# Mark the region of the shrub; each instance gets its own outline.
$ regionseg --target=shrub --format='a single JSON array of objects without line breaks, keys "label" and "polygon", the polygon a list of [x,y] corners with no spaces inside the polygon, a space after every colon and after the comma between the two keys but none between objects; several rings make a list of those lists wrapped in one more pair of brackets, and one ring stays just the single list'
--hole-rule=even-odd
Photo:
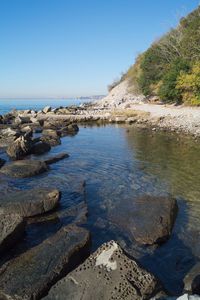
[{"label": "shrub", "polygon": [[190,105],[200,105],[200,62],[196,62],[192,67],[192,69],[188,72],[183,72],[183,70],[177,80],[177,84],[176,87],[180,94],[181,92],[182,98],[184,103]]},{"label": "shrub", "polygon": [[189,66],[188,62],[180,58],[176,60],[172,63],[171,63],[168,70],[164,76],[162,80],[162,83],[158,91],[158,94],[160,98],[163,102],[175,102],[180,103],[182,100],[182,95],[179,89],[176,88],[177,83],[177,79],[181,71],[187,71],[189,70]]}]

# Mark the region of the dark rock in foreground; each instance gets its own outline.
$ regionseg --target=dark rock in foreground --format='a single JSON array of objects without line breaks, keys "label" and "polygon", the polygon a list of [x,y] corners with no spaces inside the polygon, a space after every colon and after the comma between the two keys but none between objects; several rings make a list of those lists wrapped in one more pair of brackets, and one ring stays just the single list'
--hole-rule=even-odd
[{"label": "dark rock in foreground", "polygon": [[65,153],[60,153],[60,154],[50,157],[45,160],[45,162],[47,165],[55,163],[61,160],[69,157],[69,154]]},{"label": "dark rock in foreground", "polygon": [[48,300],[80,300],[78,299],[87,300],[99,300],[118,299],[123,300],[144,299],[148,299],[158,291],[159,284],[155,277],[140,267],[138,265],[135,261],[130,259],[125,255],[120,247],[113,240],[111,242],[104,244],[80,266],[75,270],[70,273],[56,284],[49,292],[49,294],[43,299]]},{"label": "dark rock in foreground", "polygon": [[62,228],[54,235],[46,240],[41,244],[31,249],[25,253],[11,260],[0,268],[0,300],[1,298],[1,293],[15,299],[21,298],[26,300],[39,299],[46,294],[52,285],[63,276],[64,276],[87,257],[89,246],[89,232],[85,229],[74,226],[68,226]]},{"label": "dark rock in foreground", "polygon": [[22,217],[15,213],[11,214],[0,212],[0,254],[7,250],[11,247],[16,244],[16,243],[22,236],[24,232],[25,228],[25,223]]},{"label": "dark rock in foreground", "polygon": [[48,167],[45,162],[37,160],[20,160],[22,161],[17,161],[7,164],[0,169],[0,172],[6,175],[17,178],[24,178],[34,176],[42,173],[48,170]]},{"label": "dark rock in foreground", "polygon": [[60,195],[59,191],[56,189],[38,189],[36,188],[31,190],[17,191],[10,193],[6,194],[6,195],[1,197],[0,202],[0,210],[1,208],[4,212],[11,213],[17,213],[21,216],[26,217],[38,215],[49,211],[53,209],[57,206],[59,201]]},{"label": "dark rock in foreground", "polygon": [[124,201],[117,207],[111,215],[111,220],[118,226],[129,234],[131,238],[142,244],[150,245],[162,243],[166,241],[169,237],[171,233],[176,217],[178,208],[176,199],[169,197],[155,197],[146,195],[148,196],[139,197],[130,201]]}]

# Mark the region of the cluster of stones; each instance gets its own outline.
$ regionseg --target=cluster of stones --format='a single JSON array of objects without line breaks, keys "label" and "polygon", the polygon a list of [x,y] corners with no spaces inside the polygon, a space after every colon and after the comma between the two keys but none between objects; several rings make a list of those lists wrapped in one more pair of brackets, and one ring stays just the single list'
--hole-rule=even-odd
[{"label": "cluster of stones", "polygon": [[[56,187],[50,188],[37,188],[10,192],[0,198],[0,252],[1,258],[24,237],[26,230],[26,224],[32,222],[44,222],[48,219],[61,218],[65,215],[75,217],[70,225],[64,225],[54,234],[36,246],[23,253],[0,264],[0,299],[12,300],[43,299],[49,300],[104,299],[151,299],[167,298],[158,280],[151,274],[138,265],[136,261],[128,257],[116,242],[112,241],[102,245],[96,252],[90,255],[90,234],[88,230],[80,226],[86,222],[88,211],[84,196],[79,204],[63,211],[56,210],[59,205],[61,194]],[[49,170],[51,164],[68,157],[68,153],[62,153],[58,155],[41,160],[30,159],[30,154],[41,155],[49,151],[52,147],[60,144],[63,136],[77,134],[79,129],[76,123],[72,123],[73,120],[88,121],[85,111],[88,107],[77,108],[62,108],[54,109],[47,107],[37,112],[31,110],[20,112],[15,111],[0,118],[0,147],[5,147],[7,154],[11,161],[7,163],[0,157],[0,176],[7,176],[17,178],[24,178],[38,175]],[[156,197],[144,196],[135,200],[123,203],[123,207],[117,207],[116,210],[120,211],[120,215],[114,210],[109,217],[112,223],[124,230],[128,233],[132,240],[144,245],[159,245],[169,239],[175,222],[178,209],[176,200],[170,197]],[[198,294],[200,283],[196,269],[186,279],[186,290]],[[80,117],[82,111],[83,118],[78,119],[76,115],[77,111]],[[35,137],[35,133],[40,136]]]}]

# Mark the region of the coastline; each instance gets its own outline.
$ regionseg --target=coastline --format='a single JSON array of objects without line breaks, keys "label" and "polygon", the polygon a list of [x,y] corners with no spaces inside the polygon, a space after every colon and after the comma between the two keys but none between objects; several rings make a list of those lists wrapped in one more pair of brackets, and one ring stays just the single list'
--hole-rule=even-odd
[{"label": "coastline", "polygon": [[133,104],[128,108],[120,107],[120,105],[115,108],[104,108],[96,102],[94,103],[87,104],[77,107],[73,107],[68,109],[64,108],[49,112],[45,114],[40,112],[26,112],[28,111],[18,112],[19,116],[24,117],[32,116],[39,121],[46,121],[50,120],[54,121],[58,120],[82,123],[88,122],[107,123],[124,123],[151,129],[154,130],[163,130],[171,132],[178,132],[190,135],[196,138],[200,137],[200,108],[196,107],[190,107],[169,105],[151,104],[145,103]]}]

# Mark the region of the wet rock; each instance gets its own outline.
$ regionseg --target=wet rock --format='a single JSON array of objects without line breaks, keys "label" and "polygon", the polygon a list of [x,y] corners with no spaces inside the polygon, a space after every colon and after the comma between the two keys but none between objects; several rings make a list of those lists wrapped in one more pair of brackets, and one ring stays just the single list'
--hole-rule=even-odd
[{"label": "wet rock", "polygon": [[5,212],[10,213],[16,213],[23,217],[28,217],[37,215],[48,212],[53,209],[58,205],[60,197],[60,192],[56,189],[41,189],[34,188],[36,189],[17,191],[10,193],[8,193],[0,198],[0,209]]},{"label": "wet rock", "polygon": [[131,200],[124,201],[114,209],[110,216],[112,222],[128,233],[131,239],[135,239],[138,243],[149,245],[155,244],[159,244],[165,242],[169,237],[171,233],[176,217],[178,208],[176,199],[169,197],[155,197],[146,195],[146,196],[141,197]]},{"label": "wet rock", "polygon": [[0,158],[0,168],[5,164],[5,160]]},{"label": "wet rock", "polygon": [[51,111],[53,109],[49,106],[47,106],[43,109],[43,113],[45,113],[45,114]]},{"label": "wet rock", "polygon": [[148,299],[159,290],[159,284],[155,277],[140,267],[135,261],[128,258],[123,252],[119,245],[113,241],[104,244],[81,265],[52,287],[48,295],[43,299],[48,300],[66,300],[64,299],[71,300],[79,299],[86,300],[93,299],[97,300],[118,299],[122,300],[143,299]]},{"label": "wet rock", "polygon": [[50,129],[45,129],[42,131],[42,135],[45,136],[50,136],[54,138],[57,138],[59,135],[57,131],[58,130]]},{"label": "wet rock", "polygon": [[30,153],[32,145],[32,143],[30,139],[25,137],[26,136],[22,136],[18,138],[17,138],[13,143],[9,145],[6,151],[9,157],[13,160],[18,160],[23,158]]},{"label": "wet rock", "polygon": [[51,150],[51,148],[50,144],[47,143],[42,141],[37,142],[39,143],[35,143],[31,149],[31,153],[37,155],[41,155]]},{"label": "wet rock", "polygon": [[39,299],[47,293],[50,287],[63,276],[64,276],[88,256],[89,244],[89,232],[85,229],[74,226],[67,226],[62,228],[54,235],[46,240],[41,244],[33,248],[21,255],[11,260],[0,268],[0,291],[11,297],[20,297],[23,299]]},{"label": "wet rock", "polygon": [[48,167],[45,162],[37,160],[23,160],[19,161],[16,161],[9,163],[5,165],[0,169],[0,173],[2,173],[9,176],[17,178],[24,178],[33,176],[38,175],[48,170]]},{"label": "wet rock", "polygon": [[66,126],[61,128],[60,131],[61,136],[72,135],[78,134],[77,133],[79,130],[79,128],[77,124],[70,124]]},{"label": "wet rock", "polygon": [[51,145],[52,146],[56,146],[61,144],[61,140],[59,136],[55,137],[49,136],[42,136],[41,140]]},{"label": "wet rock", "polygon": [[185,277],[184,280],[184,290],[193,294],[197,294],[200,295],[200,262],[198,262],[189,272]]},{"label": "wet rock", "polygon": [[61,153],[52,157],[47,158],[45,161],[46,164],[49,165],[57,162],[61,160],[69,157],[69,154],[65,153]]},{"label": "wet rock", "polygon": [[48,129],[44,130],[43,129],[41,140],[45,142],[50,144],[52,146],[60,145],[61,144],[61,140],[59,135],[58,134],[56,130]]},{"label": "wet rock", "polygon": [[10,247],[14,246],[17,241],[23,236],[25,228],[25,222],[21,216],[15,213],[11,214],[5,213],[1,211],[0,212],[0,254],[7,250],[9,250]]}]

